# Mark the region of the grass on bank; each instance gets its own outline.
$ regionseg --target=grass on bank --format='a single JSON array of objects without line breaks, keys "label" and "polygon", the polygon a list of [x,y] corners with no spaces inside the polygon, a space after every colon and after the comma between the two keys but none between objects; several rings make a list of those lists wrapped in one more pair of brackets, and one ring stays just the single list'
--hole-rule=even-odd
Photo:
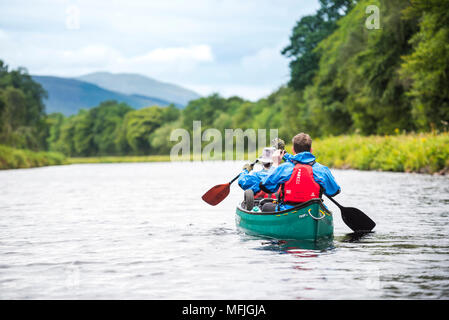
[{"label": "grass on bank", "polygon": [[[204,156],[200,155],[196,156],[193,155],[181,156],[171,159],[170,155],[159,155],[137,156],[111,156],[89,157],[76,157],[68,158],[67,162],[70,164],[102,163],[114,163],[137,162],[158,162],[181,161],[216,161],[214,160],[221,161],[226,158],[224,153],[216,158],[215,160],[212,154],[207,160]],[[244,154],[237,156],[235,151],[232,159],[255,159],[259,156],[255,153],[250,155],[246,152]]]},{"label": "grass on bank", "polygon": [[[444,133],[406,134],[391,136],[368,136],[352,135],[313,139],[313,150],[318,162],[333,168],[406,172],[433,173],[449,173],[449,132]],[[68,164],[101,163],[144,162],[163,162],[170,161],[170,155],[132,156],[77,157],[67,158],[60,153],[50,152],[35,152],[27,150],[22,150],[0,145],[0,169],[25,168],[53,165]],[[286,147],[287,151],[291,151],[291,145]],[[245,159],[254,159],[255,157],[245,157]],[[190,161],[190,157],[184,160]]]},{"label": "grass on bank", "polygon": [[76,157],[68,158],[67,161],[68,164],[77,164],[100,163],[115,163],[138,162],[166,162],[170,161],[170,155],[151,155],[147,156],[113,156],[91,157]]},{"label": "grass on bank", "polygon": [[404,172],[434,173],[438,172],[443,173],[449,173],[449,133],[445,132],[438,134],[433,133],[417,134],[406,134],[391,136],[371,136],[365,137],[357,135],[340,136],[321,139],[315,139],[313,142],[313,150],[319,162],[330,167],[347,169],[348,168],[364,170],[374,170]]},{"label": "grass on bank", "polygon": [[[436,133],[406,134],[391,136],[368,136],[352,135],[331,137],[313,140],[313,150],[319,162],[330,167],[346,169],[374,170],[404,172],[435,173],[449,173],[449,132],[434,134]],[[105,163],[170,161],[170,155],[155,155],[151,156],[122,156],[75,158],[68,158],[67,163]],[[245,155],[245,159],[252,159],[256,157]],[[286,150],[291,151],[291,144]]]},{"label": "grass on bank", "polygon": [[2,145],[0,145],[0,169],[30,168],[35,167],[54,165],[61,165],[66,163],[66,157],[60,153],[54,152],[36,152],[28,150],[17,149]]}]

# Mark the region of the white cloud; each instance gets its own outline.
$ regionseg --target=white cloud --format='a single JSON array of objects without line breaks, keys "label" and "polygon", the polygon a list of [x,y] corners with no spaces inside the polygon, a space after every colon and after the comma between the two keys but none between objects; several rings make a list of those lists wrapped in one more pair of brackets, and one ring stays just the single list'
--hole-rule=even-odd
[{"label": "white cloud", "polygon": [[287,43],[286,40],[284,43],[276,46],[262,48],[255,53],[254,54],[245,56],[241,59],[240,64],[245,73],[251,75],[251,80],[255,81],[257,78],[260,83],[274,83],[272,82],[281,83],[287,81],[288,75],[288,60],[282,56],[281,51]]},{"label": "white cloud", "polygon": [[260,68],[261,67],[265,67],[271,64],[286,61],[282,57],[280,51],[285,46],[278,46],[274,47],[268,48],[263,48],[258,51],[252,55],[245,56],[241,59],[241,63],[243,67],[247,68],[252,69],[256,66]]},{"label": "white cloud", "polygon": [[[18,0],[10,2],[0,0],[0,11],[3,17],[0,23],[0,58],[13,68],[24,65],[31,74],[65,76],[70,77],[98,71],[139,73],[162,81],[174,83],[196,89],[201,93],[218,92],[225,96],[238,94],[250,99],[261,97],[288,81],[288,60],[279,53],[282,47],[286,45],[293,26],[300,16],[314,12],[319,5],[317,0],[284,0],[280,1],[262,0],[245,1],[235,0],[174,0],[170,1],[158,0],[145,1],[131,0],[100,0],[96,1],[80,0],[59,1],[55,0],[38,0],[31,2]],[[71,6],[77,6],[79,16],[79,28],[66,28],[70,16],[66,10]]]},{"label": "white cloud", "polygon": [[[14,47],[6,46],[3,55],[6,60],[15,67],[19,65],[27,65],[33,74],[48,74],[60,76],[78,76],[85,73],[103,70],[115,72],[130,72],[141,73],[155,77],[163,77],[164,74],[170,74],[177,73],[181,75],[194,69],[201,63],[209,63],[214,61],[214,57],[210,46],[203,44],[184,47],[179,47],[157,48],[142,54],[133,56],[127,56],[118,50],[104,44],[92,44],[81,48],[58,50],[46,47],[34,48],[32,56],[24,54],[23,52],[18,55]],[[51,55],[51,60],[47,59]]]},{"label": "white cloud", "polygon": [[67,50],[57,51],[55,58],[59,60],[58,63],[69,65],[76,65],[99,66],[106,66],[113,63],[118,60],[122,58],[121,54],[116,50],[112,48],[105,45],[91,45],[75,50]]},{"label": "white cloud", "polygon": [[213,61],[213,56],[211,47],[207,45],[194,45],[186,47],[157,48],[143,54],[134,56],[126,57],[119,51],[114,48],[104,45],[95,44],[73,50],[67,50],[57,51],[57,55],[62,60],[58,62],[64,62],[69,64],[78,63],[91,65],[93,64],[116,68],[121,65],[125,67],[133,64],[174,63],[181,62],[185,63],[194,62],[209,62]]},{"label": "white cloud", "polygon": [[209,62],[213,61],[213,56],[212,51],[210,46],[206,45],[195,45],[187,47],[160,48],[152,50],[146,54],[141,56],[138,56],[132,59],[137,62],[173,62],[181,60],[195,61],[202,62]]}]

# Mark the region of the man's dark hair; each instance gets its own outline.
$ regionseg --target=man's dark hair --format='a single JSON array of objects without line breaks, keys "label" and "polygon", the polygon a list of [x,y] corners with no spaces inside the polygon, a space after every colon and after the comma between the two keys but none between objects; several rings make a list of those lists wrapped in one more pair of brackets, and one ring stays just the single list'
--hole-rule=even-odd
[{"label": "man's dark hair", "polygon": [[305,152],[306,151],[310,152],[311,150],[312,140],[310,136],[308,134],[304,133],[300,133],[295,136],[294,136],[292,140],[294,151],[297,153]]}]

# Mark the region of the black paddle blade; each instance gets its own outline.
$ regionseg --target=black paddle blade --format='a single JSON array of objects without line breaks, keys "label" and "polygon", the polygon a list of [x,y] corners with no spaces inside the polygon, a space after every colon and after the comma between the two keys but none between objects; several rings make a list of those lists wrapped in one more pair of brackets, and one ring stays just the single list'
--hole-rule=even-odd
[{"label": "black paddle blade", "polygon": [[213,206],[217,205],[219,203],[227,197],[230,191],[230,183],[226,183],[226,184],[217,185],[212,188],[203,195],[202,198],[205,202]]},{"label": "black paddle blade", "polygon": [[341,212],[342,218],[346,225],[350,228],[355,232],[359,233],[364,232],[369,232],[376,226],[375,222],[360,210],[356,208],[350,207],[341,207]]}]

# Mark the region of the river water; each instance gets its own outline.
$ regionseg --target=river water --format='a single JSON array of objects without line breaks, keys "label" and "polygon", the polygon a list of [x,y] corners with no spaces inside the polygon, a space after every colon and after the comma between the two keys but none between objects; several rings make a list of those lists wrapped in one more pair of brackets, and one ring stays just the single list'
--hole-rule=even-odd
[{"label": "river water", "polygon": [[342,222],[339,209],[327,200],[326,205],[334,212],[335,240],[325,248],[311,248],[296,242],[281,242],[248,236],[235,228],[235,207],[243,195],[237,184],[232,185],[230,196],[214,208],[202,202],[201,195],[215,184],[225,183],[238,173],[243,161],[197,163],[191,162],[175,163],[89,164],[0,171],[0,299],[397,299],[449,299],[449,177],[412,174],[332,170],[343,192],[335,198],[343,205],[360,208],[378,224],[373,232],[358,239],[351,235],[351,230]]}]

